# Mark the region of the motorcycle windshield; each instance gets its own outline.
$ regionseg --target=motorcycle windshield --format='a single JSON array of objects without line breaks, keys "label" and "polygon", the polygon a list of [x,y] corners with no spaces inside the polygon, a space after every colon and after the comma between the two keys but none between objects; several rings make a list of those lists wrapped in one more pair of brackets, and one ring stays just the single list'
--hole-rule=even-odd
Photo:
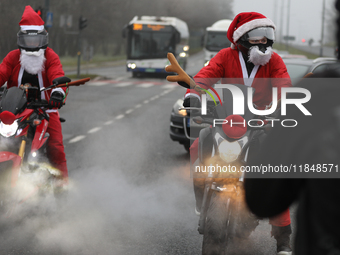
[{"label": "motorcycle windshield", "polygon": [[27,103],[26,95],[25,94],[24,90],[21,89],[16,87],[12,87],[6,90],[5,90],[0,104],[0,108],[1,112],[6,111],[12,112],[15,115],[21,112],[25,107]]}]

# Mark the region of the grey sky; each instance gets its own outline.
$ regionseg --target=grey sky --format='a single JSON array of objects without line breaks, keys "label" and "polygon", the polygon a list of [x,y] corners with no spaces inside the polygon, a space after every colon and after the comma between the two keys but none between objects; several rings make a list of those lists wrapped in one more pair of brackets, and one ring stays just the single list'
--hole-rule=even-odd
[{"label": "grey sky", "polygon": [[[323,0],[290,0],[290,9],[289,34],[295,36],[297,42],[301,42],[303,38],[307,40],[313,38],[316,43],[321,39],[321,28],[322,12]],[[234,0],[234,6],[233,10],[235,15],[241,12],[255,11],[263,14],[272,20],[277,25],[277,39],[280,35],[282,6],[283,6],[283,35],[286,35],[287,27],[287,10],[288,0]],[[334,5],[334,0],[325,0],[326,10],[326,19],[330,19],[332,13],[336,13]],[[327,23],[325,23],[325,30],[327,30]],[[330,29],[328,29],[327,34],[331,33]]]}]

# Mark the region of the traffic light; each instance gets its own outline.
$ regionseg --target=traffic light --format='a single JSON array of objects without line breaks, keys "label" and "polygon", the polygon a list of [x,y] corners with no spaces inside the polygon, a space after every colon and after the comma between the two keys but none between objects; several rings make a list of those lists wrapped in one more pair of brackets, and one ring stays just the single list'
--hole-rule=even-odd
[{"label": "traffic light", "polygon": [[81,30],[85,28],[86,26],[87,28],[87,19],[82,17],[83,16],[80,16],[79,21],[79,30]]},{"label": "traffic light", "polygon": [[35,11],[42,19],[43,9],[43,8],[39,6]]}]

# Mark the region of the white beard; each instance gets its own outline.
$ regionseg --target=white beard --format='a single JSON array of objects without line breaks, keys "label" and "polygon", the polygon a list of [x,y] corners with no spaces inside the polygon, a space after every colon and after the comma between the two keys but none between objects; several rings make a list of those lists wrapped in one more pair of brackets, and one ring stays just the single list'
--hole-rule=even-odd
[{"label": "white beard", "polygon": [[248,61],[253,63],[255,65],[261,65],[263,66],[267,64],[270,60],[273,52],[272,47],[267,47],[266,51],[264,54],[263,52],[259,50],[258,46],[254,46],[249,49],[249,59]]},{"label": "white beard", "polygon": [[33,52],[27,51],[22,49],[21,52],[20,58],[20,62],[21,66],[25,69],[25,71],[31,74],[37,74],[44,69],[44,63],[46,59],[45,56],[45,50],[43,49],[39,49],[41,50]]}]

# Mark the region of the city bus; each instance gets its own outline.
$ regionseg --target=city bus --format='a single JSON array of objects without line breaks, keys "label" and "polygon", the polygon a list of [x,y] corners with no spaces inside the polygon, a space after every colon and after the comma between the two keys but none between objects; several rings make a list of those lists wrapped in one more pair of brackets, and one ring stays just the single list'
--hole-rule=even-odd
[{"label": "city bus", "polygon": [[185,69],[187,62],[189,47],[189,31],[187,23],[175,17],[138,16],[136,16],[123,28],[123,37],[127,38],[127,71],[132,73],[133,77],[147,73],[166,73],[164,69],[169,63],[167,57],[167,53],[170,52],[174,54],[182,68]]}]

